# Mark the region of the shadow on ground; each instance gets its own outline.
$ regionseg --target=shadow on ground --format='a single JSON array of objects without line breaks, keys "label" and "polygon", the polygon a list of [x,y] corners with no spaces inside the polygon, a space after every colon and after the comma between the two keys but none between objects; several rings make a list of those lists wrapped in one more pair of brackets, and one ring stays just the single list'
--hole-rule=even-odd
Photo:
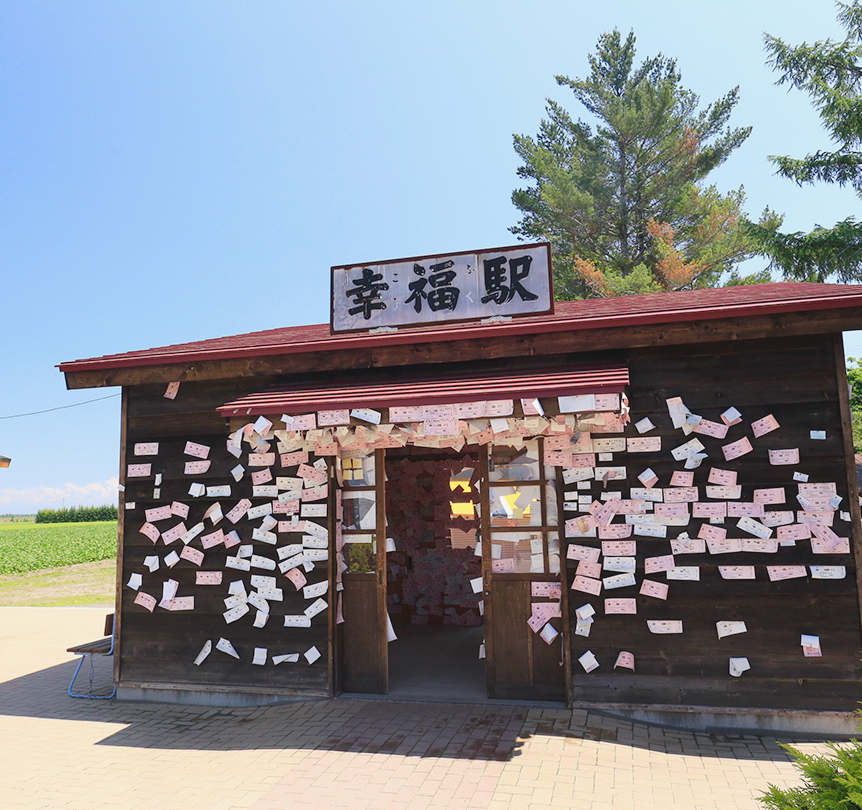
[{"label": "shadow on ground", "polygon": [[[761,737],[743,734],[709,734],[652,726],[593,711],[499,705],[369,701],[340,699],[301,701],[257,708],[216,708],[167,704],[71,699],[66,691],[75,666],[75,661],[48,668],[0,684],[0,715],[112,724],[119,727],[100,741],[99,745],[182,750],[218,750],[295,749],[395,754],[412,757],[448,757],[473,760],[505,761],[518,756],[522,745],[533,736],[563,737],[568,745],[577,746],[588,740],[688,755],[776,761],[788,759],[778,741],[796,744],[821,740],[820,736]],[[93,684],[97,690],[109,688],[109,662],[105,662]]]}]

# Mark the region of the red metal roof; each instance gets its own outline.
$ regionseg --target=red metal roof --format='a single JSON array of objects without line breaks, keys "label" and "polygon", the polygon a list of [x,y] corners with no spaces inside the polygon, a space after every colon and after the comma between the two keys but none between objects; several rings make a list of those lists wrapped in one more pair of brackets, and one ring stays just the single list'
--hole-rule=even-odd
[{"label": "red metal roof", "polygon": [[509,335],[624,327],[631,326],[862,306],[862,285],[846,285],[791,282],[773,283],[556,303],[555,314],[520,318],[501,323],[473,323],[407,328],[392,332],[331,335],[328,324],[290,327],[60,363],[58,367],[63,372],[98,370],[312,352],[339,351],[379,346],[454,341]]},{"label": "red metal roof", "polygon": [[505,399],[572,395],[584,393],[620,393],[630,381],[626,363],[618,363],[528,371],[447,375],[401,381],[386,380],[375,383],[320,385],[296,385],[280,386],[246,396],[217,408],[223,416],[268,414],[285,412],[289,414],[320,410],[350,409],[361,407],[391,407]]}]

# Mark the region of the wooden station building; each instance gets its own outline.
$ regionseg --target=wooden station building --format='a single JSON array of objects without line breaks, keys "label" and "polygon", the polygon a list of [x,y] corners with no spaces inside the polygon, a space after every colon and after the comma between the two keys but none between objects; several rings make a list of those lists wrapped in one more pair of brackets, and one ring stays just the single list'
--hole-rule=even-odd
[{"label": "wooden station building", "polygon": [[[860,612],[860,517],[841,331],[862,329],[862,287],[793,282],[562,303],[522,316],[332,332],[330,325],[286,328],[62,363],[68,389],[122,386],[119,550],[117,584],[115,678],[122,697],[221,692],[250,701],[387,690],[398,637],[420,630],[427,646],[447,632],[476,641],[470,654],[492,698],[653,705],[853,710],[857,705],[862,664]],[[444,644],[426,678],[444,677]]]}]

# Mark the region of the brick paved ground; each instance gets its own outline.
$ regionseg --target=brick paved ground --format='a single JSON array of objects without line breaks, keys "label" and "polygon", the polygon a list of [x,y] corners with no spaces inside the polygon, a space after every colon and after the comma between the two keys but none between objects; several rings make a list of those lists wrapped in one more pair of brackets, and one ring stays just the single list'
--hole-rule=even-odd
[{"label": "brick paved ground", "polygon": [[[104,609],[0,608],[0,808],[193,810],[337,808],[515,810],[580,807],[587,810],[757,808],[755,798],[769,784],[795,784],[797,775],[775,740],[750,736],[718,736],[662,729],[577,710],[393,703],[352,700],[311,701],[257,709],[220,709],[70,699],[65,691],[75,663],[64,647],[100,636]],[[824,745],[796,741],[803,750],[821,750]]]}]

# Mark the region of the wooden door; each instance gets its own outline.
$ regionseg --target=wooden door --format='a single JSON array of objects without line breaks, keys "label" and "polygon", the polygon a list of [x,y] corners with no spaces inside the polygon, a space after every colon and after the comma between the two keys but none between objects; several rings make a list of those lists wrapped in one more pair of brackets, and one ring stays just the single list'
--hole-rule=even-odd
[{"label": "wooden door", "polygon": [[[363,465],[361,478],[345,478],[341,491],[343,519],[342,523],[343,553],[349,569],[343,573],[343,622],[340,626],[340,690],[348,692],[384,694],[388,692],[388,663],[386,593],[386,538],[385,513],[384,450],[377,450],[372,458],[359,460]],[[364,510],[357,502],[373,498],[373,505]]]},{"label": "wooden door", "polygon": [[[534,700],[568,700],[568,615],[560,573],[559,510],[552,491],[560,492],[556,477],[546,481],[541,441],[529,444],[528,458],[534,459],[535,463],[515,465],[519,454],[508,448],[486,450],[482,457],[482,548],[486,633],[487,680],[489,697],[501,699]],[[533,596],[533,583],[553,583],[561,587],[561,616],[548,622],[560,634],[549,644],[528,625],[534,601],[553,603],[556,599]],[[515,503],[529,500],[531,514],[525,517],[523,508],[501,515],[499,506],[504,497]]]}]

